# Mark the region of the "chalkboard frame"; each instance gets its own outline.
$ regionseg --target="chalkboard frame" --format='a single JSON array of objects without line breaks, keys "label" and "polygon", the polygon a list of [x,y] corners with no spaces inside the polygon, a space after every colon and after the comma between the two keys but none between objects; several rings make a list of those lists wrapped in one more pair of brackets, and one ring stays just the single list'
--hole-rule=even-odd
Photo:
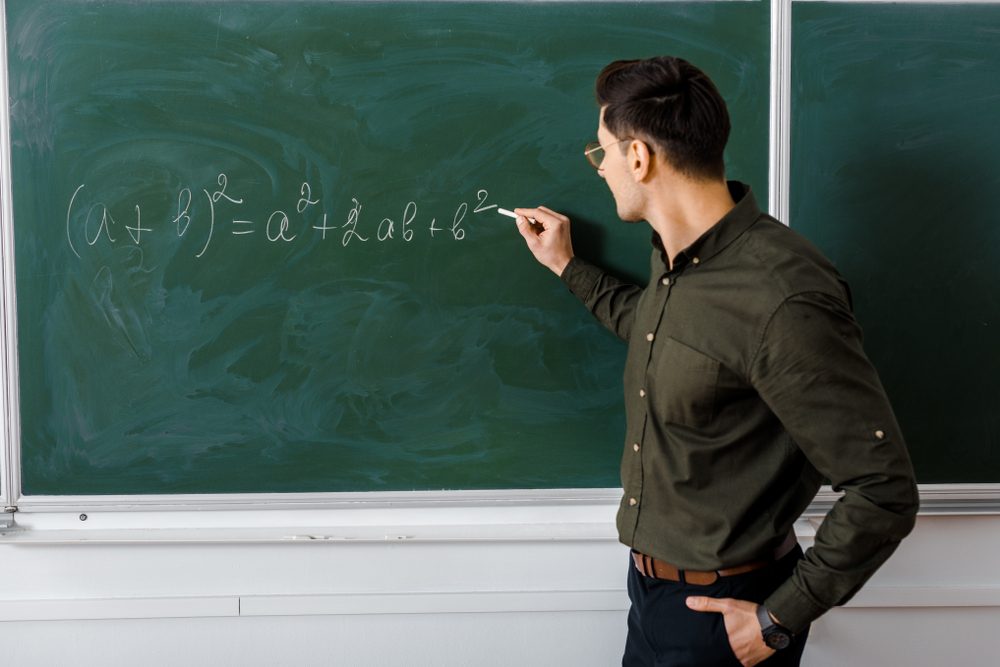
[{"label": "chalkboard frame", "polygon": [[[515,490],[481,492],[380,492],[358,493],[178,495],[162,496],[22,496],[20,485],[17,349],[11,197],[9,114],[7,102],[6,25],[0,28],[0,170],[0,229],[2,233],[2,283],[0,293],[3,324],[0,334],[0,353],[6,367],[2,387],[3,413],[0,417],[3,445],[0,449],[0,503],[26,511],[126,510],[240,510],[366,507],[497,505],[599,503],[610,503],[617,497],[617,489]],[[771,120],[768,191],[772,213],[787,221],[789,194],[790,76],[791,0],[772,0]],[[980,513],[1000,513],[1000,483],[981,484],[921,484],[921,496],[932,501],[931,507],[925,501],[922,513],[955,514]],[[836,495],[824,487],[810,511],[819,514],[834,501]],[[6,18],[5,2],[0,0],[0,9]]]},{"label": "chalkboard frame", "polygon": [[3,377],[0,383],[0,479],[0,503],[5,511],[16,506],[16,501],[20,496],[20,480],[19,461],[20,441],[18,391],[18,381],[15,273],[14,267],[12,193],[8,97],[6,7],[5,0],[0,0],[0,103],[0,201],[0,318],[0,361],[3,365]]},{"label": "chalkboard frame", "polygon": [[[52,404],[44,401],[50,401],[49,393],[51,387],[62,386],[60,378],[61,372],[49,370],[45,372],[45,380],[41,374],[32,372],[19,378],[21,393],[20,417],[23,419],[21,460],[18,469],[21,471],[22,494],[37,495],[39,494],[73,495],[74,493],[211,493],[250,492],[251,491],[367,490],[365,484],[342,484],[339,471],[356,470],[351,464],[330,471],[331,477],[335,482],[324,482],[327,478],[313,473],[311,477],[308,475],[296,479],[307,480],[296,487],[294,479],[289,485],[288,466],[272,466],[275,471],[286,470],[280,482],[272,483],[265,478],[272,474],[266,469],[268,465],[268,455],[264,447],[247,453],[259,460],[257,464],[249,466],[247,472],[253,474],[253,476],[241,472],[239,475],[228,472],[219,477],[220,483],[217,488],[212,484],[190,483],[187,473],[181,473],[177,468],[171,468],[162,479],[173,478],[160,485],[160,480],[148,476],[136,481],[136,471],[133,471],[125,461],[135,460],[137,455],[148,466],[144,470],[157,467],[155,462],[165,450],[149,451],[148,449],[138,450],[131,441],[131,436],[123,438],[123,434],[119,430],[114,439],[108,438],[107,443],[114,443],[103,448],[106,453],[116,447],[126,457],[117,463],[105,457],[107,464],[114,467],[117,472],[107,476],[101,475],[96,468],[91,469],[96,475],[87,471],[87,461],[91,456],[84,450],[76,449],[73,433],[76,433],[74,410],[62,410],[47,415],[36,411],[36,406],[67,406],[84,401],[86,397],[100,393],[98,390],[101,387],[117,387],[118,383],[114,378],[139,378],[140,369],[153,366],[144,362],[141,367],[136,367],[137,371],[134,377],[130,367],[123,368],[121,373],[113,374],[111,377],[101,371],[102,366],[107,367],[107,364],[98,364],[92,367],[88,361],[80,366],[76,361],[87,357],[77,357],[77,358],[66,358],[59,352],[60,350],[73,350],[78,346],[72,341],[65,341],[61,335],[37,336],[36,324],[47,322],[50,330],[58,332],[79,332],[77,321],[62,321],[53,330],[49,318],[47,295],[53,283],[45,276],[62,275],[61,273],[52,274],[52,270],[47,265],[36,265],[36,261],[46,262],[52,257],[47,250],[40,254],[31,251],[25,251],[26,248],[41,248],[35,238],[42,238],[44,246],[47,246],[52,252],[66,252],[65,241],[69,239],[65,234],[61,241],[58,233],[50,233],[54,228],[47,225],[40,227],[37,233],[22,223],[15,226],[16,260],[21,280],[17,280],[18,298],[26,299],[26,307],[23,303],[20,312],[17,313],[18,321],[25,331],[32,332],[17,346],[22,364],[41,369],[50,369],[57,367],[76,368],[86,366],[85,373],[82,377],[82,382],[77,384],[81,391],[76,392],[76,398],[63,396],[55,398]],[[632,53],[638,55],[659,48],[659,44],[662,42],[664,34],[680,39],[681,43],[695,45],[687,47],[710,57],[710,67],[724,67],[725,79],[719,79],[726,86],[730,86],[734,94],[738,93],[743,101],[734,109],[734,113],[747,114],[752,123],[740,123],[746,129],[734,133],[733,145],[740,147],[733,155],[737,169],[749,182],[765,182],[767,127],[767,97],[760,94],[767,84],[767,8],[763,3],[679,3],[675,21],[664,23],[664,31],[647,29],[648,21],[636,22],[634,9],[620,9],[613,4],[607,9],[609,16],[614,16],[624,34],[635,34],[642,47],[632,47]],[[602,188],[589,187],[592,182],[599,186],[599,179],[594,178],[594,174],[584,163],[570,156],[576,154],[574,141],[579,136],[589,136],[593,130],[594,113],[589,108],[594,105],[590,91],[592,72],[597,70],[598,67],[612,57],[620,57],[619,47],[611,46],[612,50],[597,57],[596,61],[593,54],[587,51],[581,56],[574,55],[573,40],[565,41],[556,52],[549,49],[537,51],[529,45],[522,45],[512,50],[506,48],[507,40],[504,38],[496,48],[498,54],[507,54],[509,52],[513,57],[523,53],[531,53],[530,70],[523,70],[529,74],[538,69],[537,75],[527,77],[529,81],[537,80],[544,82],[551,76],[548,72],[554,63],[560,71],[573,72],[571,80],[574,83],[568,89],[564,75],[556,78],[563,83],[551,86],[554,91],[572,90],[575,109],[581,109],[582,113],[575,113],[573,137],[560,136],[560,169],[571,176],[573,190],[585,185],[588,198],[600,195],[600,202],[594,201],[595,210],[600,209],[604,218],[605,213],[613,213],[613,206],[604,212],[606,202],[610,206],[610,198],[606,197]],[[572,477],[567,481],[560,471],[564,469],[571,475],[575,474],[574,464],[569,463],[579,457],[561,456],[557,457],[552,453],[545,455],[550,459],[549,465],[539,468],[538,475],[531,469],[517,467],[512,465],[511,468],[516,470],[505,478],[485,467],[481,468],[483,473],[470,473],[463,472],[460,468],[455,468],[455,480],[444,479],[442,484],[435,480],[426,485],[419,484],[420,475],[424,474],[421,466],[412,473],[401,474],[397,479],[402,480],[393,484],[381,484],[381,480],[373,476],[372,481],[376,485],[371,488],[451,488],[451,489],[488,488],[489,484],[497,484],[496,488],[517,488],[520,485],[541,488],[554,484],[557,487],[614,485],[616,465],[613,464],[617,456],[616,449],[601,449],[608,454],[601,454],[609,460],[601,465],[599,474]],[[36,154],[34,150],[25,150],[25,146],[42,146],[46,145],[44,141],[40,144],[33,141],[31,129],[25,130],[22,119],[35,117],[32,114],[17,111],[17,107],[11,111],[14,124],[10,129],[16,142],[12,156],[16,170],[12,173],[15,190],[15,213],[22,216],[33,210],[29,215],[43,214],[45,220],[63,216],[63,212],[49,206],[38,208],[33,202],[37,201],[37,196],[25,193],[37,192],[37,189],[33,188],[30,178],[47,178],[46,172],[35,171],[32,165],[41,163],[30,157]],[[82,34],[74,29],[73,26],[90,25],[90,21],[95,20],[94,12],[87,8],[100,6],[86,4],[60,3],[59,8],[68,13],[67,16],[80,14],[82,22],[74,22],[57,19],[62,14],[38,15],[35,8],[28,2],[18,2],[6,2],[9,19],[14,20],[16,17],[31,17],[32,22],[40,21],[40,25],[68,26],[71,31],[63,35],[69,41],[48,41],[50,47],[65,43],[75,45],[104,44],[106,40],[100,37],[100,41],[92,42],[91,40],[104,33]],[[613,405],[620,398],[620,391],[613,388],[616,386],[617,372],[612,369],[616,366],[613,358],[610,364],[602,360],[609,355],[603,352],[601,357],[589,355],[589,349],[580,351],[588,356],[578,356],[577,358],[585,358],[600,361],[601,381],[596,386],[599,387],[601,412],[590,410],[579,414],[585,418],[589,415],[592,422],[596,418],[600,423],[594,425],[602,431],[600,440],[593,440],[595,443],[616,441],[619,436],[616,415],[606,412],[608,410],[607,404]],[[560,317],[559,313],[565,313],[569,317],[569,327],[542,327],[558,333],[559,331],[582,332],[588,331],[594,325],[585,311],[572,306],[572,297],[559,287],[558,281],[545,280],[543,284],[540,276],[538,277],[538,287],[545,294],[553,292],[560,300],[554,311],[544,306],[539,310],[535,301],[538,300],[538,296],[525,303],[531,312],[556,313]],[[29,90],[25,86],[34,87],[45,76],[44,69],[37,69],[32,54],[35,51],[28,49],[25,51],[27,57],[21,58],[20,42],[15,43],[12,35],[8,55],[11,60],[8,69],[11,77],[12,92]],[[212,63],[217,61],[211,50],[213,39],[216,39],[216,15],[222,5],[212,5],[205,17],[206,12],[190,12],[187,10],[166,13],[158,11],[152,15],[178,17],[183,23],[177,22],[183,32],[189,32],[189,28],[196,24],[188,22],[188,18],[197,18],[198,43],[206,45],[207,56],[199,56]],[[66,80],[57,84],[53,79],[53,90],[70,91],[75,89],[74,81],[93,81],[96,90],[108,90],[107,85],[112,86],[111,90],[117,91],[118,83],[122,80],[118,76],[104,86],[99,83],[104,80],[105,71],[103,50],[90,48],[80,54],[85,57],[79,59],[80,62],[93,62],[94,67],[87,76],[77,76],[74,80]],[[605,9],[601,9],[598,13],[584,12],[571,6],[556,9],[552,4],[540,16],[558,19],[566,14],[573,14],[575,28],[586,35],[605,33],[608,26],[595,26],[592,19],[595,15],[602,15]],[[62,454],[59,454],[52,461],[83,461],[84,468],[77,469],[67,477],[60,477],[59,474],[47,478],[44,469],[48,465],[45,461],[51,451],[48,448],[51,443],[65,443],[65,447],[61,446]],[[121,128],[126,132],[123,136],[132,136],[130,129],[133,126],[125,110],[126,104],[116,104],[110,108],[105,108],[101,114],[90,114],[87,110],[92,109],[93,102],[84,100],[80,106],[69,107],[83,110],[81,116],[86,118],[110,118],[124,114],[121,118],[126,121],[115,126]],[[566,385],[548,384],[556,389],[544,389],[544,391],[557,393],[573,397],[573,403],[562,409],[559,404],[548,402],[564,400],[557,395],[547,399],[546,404],[555,408],[546,412],[555,415],[562,414],[564,409],[573,410],[575,405],[590,404],[595,391],[588,389],[586,394],[566,392],[558,388]],[[248,7],[245,16],[236,19],[239,26],[244,19],[260,19],[269,22],[277,17],[287,17],[289,20],[300,16],[298,8],[286,13],[280,6],[273,6],[266,11],[259,11]],[[143,387],[158,387],[157,378],[145,376],[148,382],[135,388],[135,393],[126,393],[123,396],[119,390],[119,395],[104,401],[102,405],[117,406],[114,411],[122,417],[120,407],[133,405],[132,397],[145,393]],[[502,238],[505,265],[508,261],[522,263],[523,248],[513,242],[518,240],[516,236]],[[745,31],[747,24],[755,26],[752,36],[744,42],[748,48],[745,54],[731,51],[729,37],[737,37]],[[461,19],[462,25],[476,26],[478,11],[476,4],[459,9],[457,17]],[[133,52],[129,35],[132,34],[131,29],[108,34],[111,38],[121,42],[123,58]],[[664,6],[672,3],[649,3],[649,10],[641,15],[650,17],[663,17],[664,19],[674,15],[672,10]],[[185,424],[192,424],[191,432],[197,438],[197,419],[191,413],[176,411],[177,415],[185,415],[177,418],[186,419],[186,422],[178,422],[175,428],[178,432],[187,432]],[[637,242],[640,256],[644,256],[648,252],[648,234],[635,227],[631,235]],[[484,439],[494,450],[502,449],[512,454],[517,448],[502,443],[509,441],[516,442],[512,437],[493,437],[492,441]],[[503,23],[524,15],[520,6],[515,10],[492,11],[491,15]],[[85,143],[70,142],[70,145],[104,145],[99,133],[109,131],[102,124],[98,130],[98,135],[87,134],[90,130],[84,129],[84,135],[88,137]],[[389,460],[397,449],[390,440],[375,450],[383,459]],[[574,439],[592,435],[594,431],[579,432],[579,424],[576,432],[572,439],[556,437],[560,441],[546,440],[562,446],[570,445]],[[122,94],[132,99],[147,99],[144,89],[141,85],[134,91],[132,89],[125,89]],[[80,163],[74,169],[75,174],[82,173],[89,183],[89,174],[93,167],[89,162]],[[50,429],[56,423],[64,424],[65,428],[60,427],[64,433],[71,433],[68,439],[60,437],[58,440]],[[87,373],[98,376],[106,376],[91,392],[86,384],[93,381],[86,378]],[[597,327],[595,336],[600,339],[603,337],[611,341],[615,352],[624,348]],[[212,392],[197,392],[192,394],[190,389],[182,390],[173,394],[185,397],[198,395],[211,397],[214,395]],[[158,60],[141,66],[135,72],[158,71],[160,66]],[[429,16],[447,19],[450,10],[441,5]],[[140,12],[145,5],[134,5],[132,2],[122,3],[128,14]],[[103,414],[105,412],[98,404],[93,404],[82,412],[88,415]],[[524,256],[525,261],[528,261],[525,267],[525,271],[520,271],[519,274],[527,274],[533,269],[540,273],[542,270],[530,261],[530,257]],[[136,25],[145,25],[143,29],[153,31],[153,34],[158,34],[158,28],[141,22],[142,14],[136,14]],[[552,369],[552,379],[556,379],[557,368],[565,368],[567,372],[573,368],[565,363],[546,367]],[[393,33],[393,38],[403,45],[410,44],[410,38],[403,31],[402,36]],[[447,465],[447,458],[437,454],[427,460],[434,465],[435,461],[443,462],[435,465]],[[492,38],[491,36],[497,31],[491,28],[484,31],[473,29],[470,34],[477,34],[483,32],[484,37]],[[535,349],[542,350],[547,357],[553,344],[546,342],[543,346],[536,346]],[[42,159],[45,163],[43,169],[47,171],[53,164],[48,161],[52,159],[51,151]],[[39,357],[39,345],[35,341],[45,340],[44,347],[50,351]],[[381,34],[382,28],[377,25],[366,24],[364,30],[373,29],[375,31],[373,34]],[[284,53],[287,49],[282,49],[281,45],[270,44],[265,48],[269,51],[274,50]],[[70,250],[76,251],[78,249],[85,249],[82,239],[78,239],[76,249],[70,239]],[[358,431],[348,437],[359,437],[359,444],[367,442],[367,437]],[[466,56],[460,55],[459,59],[443,58],[441,62],[466,62]],[[531,388],[531,383],[515,382],[511,383],[518,392],[522,386]],[[270,80],[259,80],[264,86],[260,90],[270,90],[273,86]],[[88,292],[89,276],[83,276],[81,285],[85,292]],[[135,120],[144,120],[148,111],[138,110]],[[419,31],[411,34],[435,35],[439,33],[435,30]],[[234,43],[244,44],[244,35],[235,35]],[[603,257],[601,250],[614,244],[600,244],[596,252]],[[342,448],[349,456],[353,446],[350,442]],[[339,12],[333,16],[340,15],[350,19],[355,10],[349,10],[349,15]],[[635,253],[628,253],[627,262],[633,265]],[[369,464],[361,461],[357,465],[366,472]],[[531,143],[532,146],[547,145],[544,139]],[[507,373],[506,378],[533,377]],[[127,423],[125,419],[108,421],[115,425]],[[299,28],[292,28],[291,23],[285,25],[285,30],[294,30],[297,35]],[[93,483],[94,480],[107,480],[108,483],[98,486]],[[401,11],[400,15],[414,18],[414,23],[418,22],[409,12]],[[27,23],[20,20],[11,26],[19,25],[26,29]],[[253,414],[244,415],[244,419],[256,422]],[[132,480],[131,484],[126,483],[124,488],[119,484],[119,480]],[[19,95],[12,95],[10,104],[16,104]],[[534,162],[533,150],[524,157]],[[170,367],[162,369],[165,377],[170,376]],[[505,71],[522,71],[519,67],[508,67]],[[99,331],[93,337],[95,340],[105,338]],[[180,54],[178,62],[186,63],[185,54]],[[434,22],[431,28],[436,28],[441,21],[432,18]],[[184,39],[173,40],[189,48]],[[516,297],[511,303],[520,304],[524,300]],[[96,312],[96,322],[108,321],[102,320],[99,312]],[[461,480],[468,478],[471,486],[466,487]],[[73,182],[65,196],[68,196],[76,185]],[[507,336],[505,340],[518,340],[518,336]],[[284,58],[283,60],[294,65],[295,59]],[[603,377],[609,368],[614,376]],[[571,378],[569,387],[576,387],[576,381]],[[401,434],[400,441],[404,443],[410,440]],[[23,29],[19,29],[20,40],[26,34]],[[373,434],[382,432],[381,428],[372,428]],[[464,289],[459,299],[468,299]],[[229,112],[223,109],[221,117],[228,117]],[[46,486],[38,483],[47,479],[51,480]],[[61,479],[69,482],[69,487],[64,488]],[[258,26],[263,36],[270,33]],[[499,355],[510,355],[506,350],[500,350]],[[193,467],[196,476],[202,466]],[[397,460],[406,460],[406,451]],[[370,457],[379,466],[378,456]],[[726,35],[727,39],[720,42],[719,35]],[[501,299],[500,304],[506,303],[510,296]],[[416,62],[424,62],[425,59],[422,57],[414,59]],[[574,419],[571,423],[584,422],[584,419]],[[590,467],[587,470],[596,470],[592,462],[588,464]],[[686,30],[694,31],[688,40]],[[80,136],[75,127],[73,133],[70,136]],[[116,278],[116,285],[127,284]],[[521,405],[520,394],[513,394]],[[534,421],[542,420],[545,410]],[[115,22],[118,25],[126,25],[132,22]],[[33,285],[40,285],[40,291],[36,292]],[[426,396],[433,397],[433,392],[424,392]],[[509,419],[505,422],[514,425],[516,421]],[[372,96],[360,95],[360,99],[367,99]],[[84,339],[75,333],[71,338]],[[334,448],[321,449],[321,451],[335,451]],[[489,62],[493,60],[492,56],[485,59],[484,62]],[[536,91],[545,97],[544,89]],[[117,357],[117,351],[110,353],[111,357]],[[167,358],[156,354],[156,360]],[[621,235],[616,231],[611,240]],[[409,481],[411,478],[419,480],[416,484]],[[504,387],[504,395],[512,394]],[[67,67],[60,67],[59,71],[67,71]],[[258,83],[254,83],[252,89],[257,90]],[[547,336],[542,340],[557,340]],[[588,460],[596,458],[588,454],[586,458]],[[299,48],[298,44],[292,44],[291,48]],[[474,297],[471,302],[476,303],[479,299]],[[545,393],[536,393],[536,399]],[[502,285],[508,281],[500,280],[499,285]],[[38,176],[25,176],[25,174],[38,174]],[[77,275],[72,271],[64,275]],[[188,327],[189,330],[196,331],[196,327]],[[152,430],[150,433],[155,441],[155,434]],[[146,211],[143,210],[143,219],[146,219]],[[456,399],[456,404],[466,403]],[[204,434],[209,434],[207,424]],[[605,433],[610,423],[610,433]],[[441,434],[446,434],[446,429],[441,429]],[[396,41],[386,42],[387,44],[396,44]],[[467,62],[479,62],[479,58]],[[503,80],[505,75],[501,75],[498,80]],[[179,145],[186,145],[186,142],[178,142]],[[543,296],[542,298],[552,299],[551,296]],[[352,373],[349,382],[354,382]],[[59,32],[55,34],[62,34],[62,29],[58,28]],[[23,110],[31,105],[19,107]],[[626,227],[618,226],[618,229],[624,230]],[[555,448],[544,448],[555,452]],[[240,431],[239,424],[233,425]],[[294,56],[294,50],[287,53]],[[83,85],[89,91],[88,83]],[[206,97],[214,99],[214,94]],[[252,102],[246,106],[253,108]],[[520,127],[515,122],[512,127]],[[79,252],[74,252],[79,260]],[[611,400],[609,401],[607,396],[610,392]],[[195,450],[200,445],[194,443]],[[491,443],[499,443],[499,448]],[[169,8],[166,2],[162,7]],[[521,254],[513,255],[514,250]],[[496,481],[489,480],[502,480],[498,485]],[[71,177],[75,182],[77,175]],[[140,242],[133,236],[136,244]],[[526,430],[514,428],[513,431]],[[99,443],[105,442],[103,436]],[[29,122],[29,128],[35,127]],[[606,340],[603,345],[609,347]],[[181,356],[184,356],[184,350],[181,350]],[[354,447],[353,451],[362,451]],[[235,471],[237,468],[230,468],[230,471]],[[149,129],[156,131],[156,126]],[[592,373],[585,373],[588,378]],[[350,3],[352,6],[357,6],[356,3]],[[250,45],[255,43],[251,38]],[[139,144],[140,147],[145,147],[145,144]],[[153,461],[152,467],[147,464]],[[257,70],[252,68],[251,74]],[[35,220],[30,216],[27,220]],[[68,458],[64,458],[62,454],[66,454]],[[553,472],[545,473],[545,469]],[[517,475],[525,475],[521,479]],[[461,31],[456,31],[457,34],[462,34]],[[547,120],[551,113],[545,116]],[[505,405],[511,405],[509,400]],[[475,442],[470,443],[475,448]],[[85,11],[78,11],[78,7]],[[323,19],[323,16],[318,16],[317,18]],[[148,405],[148,401],[141,405]],[[518,169],[517,172],[521,172],[523,169]],[[353,41],[346,42],[351,45]],[[44,147],[41,152],[45,154]],[[398,348],[400,346],[392,346],[393,348]],[[104,263],[103,259],[98,264]],[[165,491],[159,491],[162,487]],[[485,322],[483,317],[480,321]]]}]

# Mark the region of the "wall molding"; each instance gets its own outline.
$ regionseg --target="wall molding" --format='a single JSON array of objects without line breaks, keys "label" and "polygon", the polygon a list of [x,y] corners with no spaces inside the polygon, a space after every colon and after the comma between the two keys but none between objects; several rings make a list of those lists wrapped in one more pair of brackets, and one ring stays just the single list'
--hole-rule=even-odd
[{"label": "wall molding", "polygon": [[[623,588],[602,590],[468,591],[442,592],[346,593],[341,594],[157,597],[27,600],[0,600],[0,622],[194,618],[341,615],[507,613],[626,611],[630,602]],[[1000,586],[868,586],[843,608],[1000,607]]]}]

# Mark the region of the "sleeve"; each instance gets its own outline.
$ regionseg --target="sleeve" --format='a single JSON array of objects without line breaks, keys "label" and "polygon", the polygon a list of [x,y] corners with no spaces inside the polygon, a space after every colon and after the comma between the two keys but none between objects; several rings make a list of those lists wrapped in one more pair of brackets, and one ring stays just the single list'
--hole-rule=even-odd
[{"label": "sleeve", "polygon": [[574,256],[561,274],[561,278],[573,294],[581,300],[602,325],[623,340],[628,341],[635,315],[635,309],[642,291],[639,286],[617,279],[596,266]]},{"label": "sleeve", "polygon": [[812,465],[830,481],[834,490],[844,493],[824,519],[810,548],[789,578],[763,603],[792,632],[799,632],[826,611],[849,600],[893,552],[914,526],[919,500],[912,465],[899,428],[878,375],[863,351],[861,330],[847,304],[841,299],[820,292],[793,296],[778,307],[767,326],[750,370],[755,387]]}]

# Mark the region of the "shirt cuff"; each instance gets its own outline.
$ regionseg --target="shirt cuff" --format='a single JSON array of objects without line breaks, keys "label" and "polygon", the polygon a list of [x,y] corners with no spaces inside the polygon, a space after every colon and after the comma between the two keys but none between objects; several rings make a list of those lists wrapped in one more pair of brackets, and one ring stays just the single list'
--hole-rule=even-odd
[{"label": "shirt cuff", "polygon": [[574,295],[582,301],[586,302],[603,274],[603,270],[573,255],[560,277]]},{"label": "shirt cuff", "polygon": [[818,603],[798,588],[792,579],[788,579],[765,600],[763,604],[775,618],[781,626],[786,628],[796,635],[802,632],[816,619],[826,612],[828,608]]}]

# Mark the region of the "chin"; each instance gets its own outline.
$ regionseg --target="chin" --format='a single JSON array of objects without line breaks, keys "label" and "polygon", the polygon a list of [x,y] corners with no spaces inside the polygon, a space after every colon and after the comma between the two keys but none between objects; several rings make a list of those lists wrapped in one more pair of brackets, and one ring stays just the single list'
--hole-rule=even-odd
[{"label": "chin", "polygon": [[633,223],[642,222],[645,218],[640,199],[631,193],[618,193],[618,195],[612,190],[617,214],[621,220],[627,223]]},{"label": "chin", "polygon": [[617,209],[617,213],[619,217],[623,222],[632,224],[644,221],[644,217],[639,213],[632,211]]}]

